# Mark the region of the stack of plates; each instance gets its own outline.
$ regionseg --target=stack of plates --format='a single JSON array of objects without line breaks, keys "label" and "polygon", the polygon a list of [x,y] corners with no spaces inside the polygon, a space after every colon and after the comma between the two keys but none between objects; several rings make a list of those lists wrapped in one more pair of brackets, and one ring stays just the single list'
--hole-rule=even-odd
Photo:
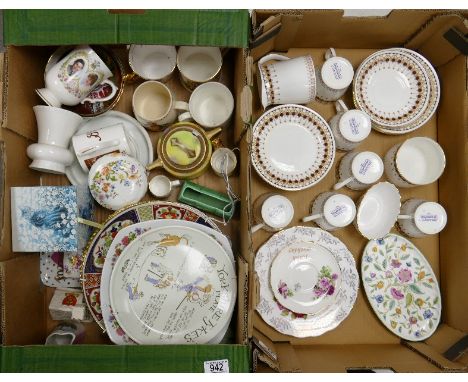
[{"label": "stack of plates", "polygon": [[326,231],[317,228],[303,227],[293,227],[273,235],[257,252],[255,260],[255,270],[259,279],[260,291],[260,299],[256,309],[264,321],[281,333],[297,337],[318,336],[337,327],[349,314],[355,302],[359,285],[359,278],[353,256],[342,242]]},{"label": "stack of plates", "polygon": [[414,51],[402,48],[393,48],[376,52],[365,59],[356,71],[353,86],[353,94],[356,107],[369,115],[374,129],[385,134],[404,134],[415,130],[422,126],[432,117],[436,110],[440,99],[440,84],[435,70],[428,60]]},{"label": "stack of plates", "polygon": [[228,240],[207,217],[200,212],[187,206],[166,202],[150,202],[131,206],[113,215],[98,234],[92,239],[86,253],[82,278],[86,301],[96,321],[105,328],[111,340],[117,344],[157,344],[220,343],[228,330],[236,299],[237,286],[232,249]]}]

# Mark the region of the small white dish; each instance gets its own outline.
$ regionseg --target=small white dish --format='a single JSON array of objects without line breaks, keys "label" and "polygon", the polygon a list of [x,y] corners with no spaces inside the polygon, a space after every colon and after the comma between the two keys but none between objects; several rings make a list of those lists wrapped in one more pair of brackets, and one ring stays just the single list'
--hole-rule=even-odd
[{"label": "small white dish", "polygon": [[328,249],[318,244],[307,242],[298,242],[285,247],[272,262],[270,274],[270,284],[275,297],[281,305],[297,313],[308,314],[317,314],[333,305],[341,282],[341,271],[333,253]]},{"label": "small white dish", "polygon": [[148,186],[146,171],[143,165],[135,159],[124,154],[118,153],[113,153],[104,156],[97,160],[93,165],[90,170],[88,178],[88,184],[92,195],[97,202],[104,207],[113,210],[118,210],[126,206],[140,201],[146,193]]},{"label": "small white dish", "polygon": [[171,181],[167,176],[163,175],[157,175],[150,180],[149,185],[149,190],[155,197],[160,198],[165,198],[169,196],[171,192],[173,187],[180,186],[181,182],[179,180]]},{"label": "small white dish", "polygon": [[375,239],[380,239],[389,233],[397,220],[400,210],[400,195],[398,190],[393,184],[386,182],[380,182],[371,187],[364,195],[358,204],[355,224],[359,232],[365,237],[370,240]]}]

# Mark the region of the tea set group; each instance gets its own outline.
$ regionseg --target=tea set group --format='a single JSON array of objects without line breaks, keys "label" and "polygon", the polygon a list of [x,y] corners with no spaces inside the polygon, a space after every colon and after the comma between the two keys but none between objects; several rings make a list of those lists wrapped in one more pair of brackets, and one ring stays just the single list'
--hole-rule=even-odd
[{"label": "tea set group", "polygon": [[[96,227],[83,252],[74,257],[75,263],[82,264],[77,278],[42,277],[45,285],[63,288],[80,288],[90,314],[115,344],[161,344],[218,343],[224,340],[233,313],[237,291],[235,261],[230,241],[219,229],[213,219],[190,204],[165,201],[173,189],[180,186],[185,200],[193,200],[196,206],[203,205],[207,195],[222,195],[188,181],[205,173],[210,166],[217,175],[227,178],[236,168],[236,157],[232,150],[214,145],[211,139],[229,125],[234,108],[234,98],[230,90],[219,81],[223,62],[221,50],[216,47],[141,45],[130,45],[128,49],[128,61],[133,73],[125,74],[121,63],[111,51],[99,46],[60,47],[49,59],[44,74],[45,87],[35,91],[47,105],[34,106],[38,130],[38,142],[28,147],[27,154],[32,160],[30,168],[47,173],[65,174],[73,186],[87,186],[96,203],[113,212],[105,222],[98,223],[82,219],[78,222]],[[125,81],[141,81],[133,93],[132,104],[134,117],[112,109],[120,99]],[[56,272],[68,257],[66,252],[58,262],[56,253],[44,253],[40,263],[43,273]],[[177,100],[167,81],[177,73],[182,84],[191,93],[189,101]],[[148,130],[161,132],[157,145],[157,161],[153,157],[153,147]],[[173,179],[161,174],[149,179],[149,172],[161,166]],[[149,201],[141,201],[148,191],[156,198]],[[60,266],[52,267],[52,259]]]},{"label": "tea set group", "polygon": [[[424,340],[434,333],[441,318],[441,297],[436,277],[429,263],[415,245],[405,237],[390,232],[396,223],[401,233],[414,239],[440,233],[446,225],[447,215],[444,207],[433,201],[414,198],[402,202],[398,188],[421,187],[437,181],[445,169],[445,156],[440,144],[424,135],[407,139],[389,149],[383,158],[374,152],[359,150],[359,145],[368,138],[372,130],[382,134],[401,135],[417,130],[435,114],[440,96],[440,84],[434,68],[424,57],[414,51],[401,48],[384,49],[369,55],[355,70],[347,58],[338,56],[332,47],[326,51],[324,65],[316,68],[310,55],[291,58],[277,54],[269,54],[258,60],[257,81],[261,103],[265,111],[252,127],[251,161],[258,175],[271,186],[286,191],[300,191],[314,186],[326,176],[334,164],[336,150],[346,151],[337,167],[337,180],[332,190],[319,194],[312,203],[309,216],[301,218],[304,223],[313,222],[317,227],[305,225],[288,228],[294,216],[294,206],[285,195],[273,193],[263,194],[254,201],[253,212],[255,224],[251,229],[252,234],[261,229],[274,233],[256,252],[255,269],[259,283],[259,299],[256,309],[264,321],[281,333],[301,338],[321,335],[337,327],[350,314],[357,297],[360,278],[370,304],[380,320],[391,332],[404,339],[414,341]],[[352,253],[332,232],[352,224],[362,236],[369,240],[363,252],[360,277]],[[317,99],[323,102],[334,102],[337,114],[328,122],[318,113],[305,105]],[[356,203],[348,196],[339,192],[343,187],[364,192]],[[355,108],[349,108],[341,99],[351,86]],[[379,181],[385,172],[388,181]]]}]

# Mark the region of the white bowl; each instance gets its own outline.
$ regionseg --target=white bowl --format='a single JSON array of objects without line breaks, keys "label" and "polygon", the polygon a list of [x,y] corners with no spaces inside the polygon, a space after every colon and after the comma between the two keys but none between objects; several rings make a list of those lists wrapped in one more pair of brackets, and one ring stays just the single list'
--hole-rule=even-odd
[{"label": "white bowl", "polygon": [[358,204],[358,208],[356,216],[355,225],[359,232],[365,237],[370,240],[375,239],[379,239],[388,234],[396,222],[399,214],[401,203],[401,198],[398,189],[392,184],[388,182],[380,182],[371,187],[360,200]]}]

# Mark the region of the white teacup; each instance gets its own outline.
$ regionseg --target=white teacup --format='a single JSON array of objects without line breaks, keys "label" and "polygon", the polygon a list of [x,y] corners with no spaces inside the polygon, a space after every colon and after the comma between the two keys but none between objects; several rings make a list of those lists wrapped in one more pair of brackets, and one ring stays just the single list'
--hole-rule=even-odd
[{"label": "white teacup", "polygon": [[127,136],[126,136],[123,124],[118,124],[110,126],[97,130],[78,135],[72,137],[72,145],[77,159],[83,170],[87,173],[97,159],[107,154],[114,152],[118,152],[130,154],[131,152]]},{"label": "white teacup", "polygon": [[294,207],[288,198],[278,194],[264,194],[257,199],[254,204],[254,210],[255,220],[259,223],[252,227],[251,232],[253,233],[261,229],[273,232],[281,230],[291,223],[294,213]]},{"label": "white teacup", "polygon": [[171,181],[167,176],[163,175],[158,175],[153,177],[149,183],[149,189],[152,194],[158,198],[165,198],[169,196],[171,192],[173,187],[180,186],[181,182],[178,180]]},{"label": "white teacup", "polygon": [[179,70],[181,81],[185,88],[192,92],[200,84],[218,79],[220,75],[223,61],[220,48],[216,47],[186,46],[181,46],[178,51],[177,58],[177,66]]},{"label": "white teacup", "polygon": [[369,116],[361,110],[353,109],[349,110],[346,105],[342,100],[338,100],[335,104],[337,113],[329,122],[332,132],[334,136],[337,149],[345,151],[350,151],[356,148],[361,142],[367,138],[371,131],[371,121]]},{"label": "white teacup", "polygon": [[142,78],[146,80],[155,80],[165,82],[171,77],[176,67],[177,53],[175,46],[157,45],[131,45],[129,51],[129,64],[133,71]]},{"label": "white teacup", "polygon": [[355,204],[351,198],[345,195],[332,192],[324,192],[315,199],[310,210],[311,215],[305,217],[301,220],[304,222],[314,221],[319,227],[325,230],[332,231],[346,226],[352,223],[356,214],[356,209]]},{"label": "white teacup", "polygon": [[27,154],[33,161],[29,167],[35,170],[40,171],[58,174],[65,174],[65,167],[71,165],[74,159],[72,152],[68,149],[71,137],[75,134],[83,118],[77,114],[64,109],[48,106],[38,105],[33,107],[36,118],[38,131],[38,143],[30,145],[27,149]]},{"label": "white teacup", "polygon": [[[50,106],[59,107],[63,104],[69,106],[73,106],[78,104],[84,100],[92,90],[113,75],[109,68],[105,64],[92,48],[88,46],[79,46],[50,68],[45,75],[45,88],[40,89],[36,89],[37,94]],[[118,88],[113,86],[111,98],[116,94]]]},{"label": "white teacup", "polygon": [[411,237],[419,238],[439,233],[443,230],[447,222],[447,214],[443,206],[435,202],[431,202],[421,199],[412,198],[405,201],[401,208],[400,214],[398,217],[398,226],[402,232]]},{"label": "white teacup", "polygon": [[362,152],[351,152],[345,155],[341,160],[339,167],[339,182],[334,185],[334,190],[337,190],[345,186],[354,190],[362,190],[367,188],[371,185],[379,180],[383,174],[384,170],[384,166],[381,158],[375,153],[368,151],[364,151]]},{"label": "white teacup", "polygon": [[335,101],[343,96],[351,83],[353,82],[354,70],[351,63],[345,58],[336,56],[336,52],[333,48],[329,48],[324,55],[326,60],[322,67],[317,72],[317,98],[318,98],[324,101]]},{"label": "white teacup", "polygon": [[[260,59],[258,63],[258,79],[259,92],[262,104],[265,109],[268,105],[281,104],[305,104],[314,100],[316,95],[316,82],[314,65],[312,57],[310,55],[292,58],[276,54],[268,54]],[[272,60],[276,60],[276,62],[265,64]]]},{"label": "white teacup", "polygon": [[154,131],[160,131],[166,126],[171,124],[177,119],[177,113],[176,109],[184,109],[186,102],[175,101],[172,93],[168,87],[162,83],[157,81],[146,81],[138,86],[134,92],[132,101],[133,111],[136,118],[144,128]]},{"label": "white teacup", "polygon": [[190,97],[189,103],[178,102],[178,107],[184,106],[181,109],[188,111],[179,115],[179,121],[183,121],[192,119],[197,123],[207,129],[212,129],[218,127],[224,127],[228,122],[234,109],[234,99],[230,90],[224,85],[218,82],[207,82],[197,87],[193,92]]},{"label": "white teacup", "polygon": [[400,187],[411,187],[433,183],[441,176],[445,168],[446,161],[444,152],[440,145],[432,139],[425,137],[414,137],[392,147],[384,157],[385,171],[388,179],[394,184]]}]

